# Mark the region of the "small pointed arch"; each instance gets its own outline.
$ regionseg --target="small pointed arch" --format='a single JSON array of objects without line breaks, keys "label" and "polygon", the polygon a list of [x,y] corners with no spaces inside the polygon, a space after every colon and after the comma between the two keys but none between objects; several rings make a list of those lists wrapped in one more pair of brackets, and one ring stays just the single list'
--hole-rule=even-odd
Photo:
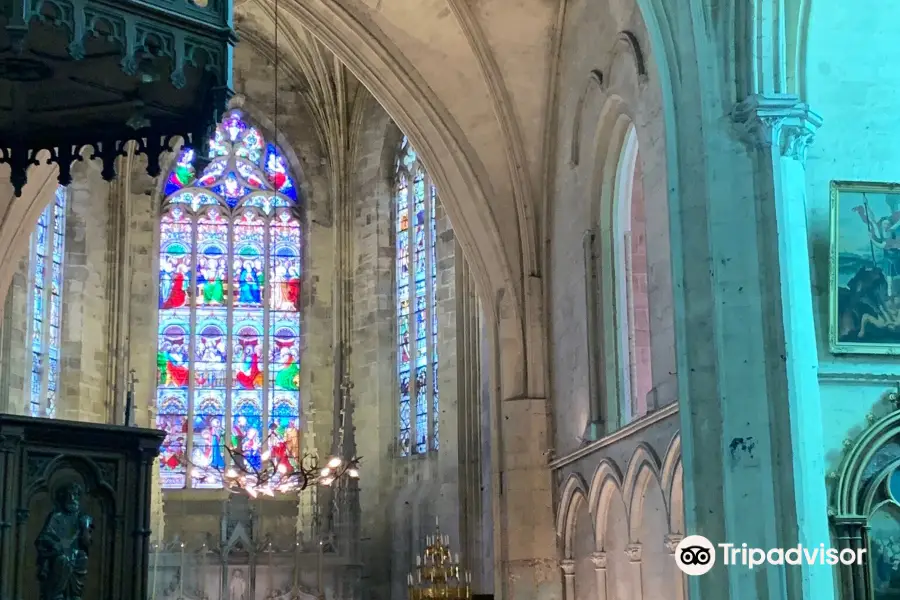
[{"label": "small pointed arch", "polygon": [[660,482],[660,461],[654,450],[644,442],[640,442],[631,456],[624,478],[623,495],[628,506],[629,522],[629,535],[631,541],[636,541],[636,536],[643,520],[643,509],[647,491],[650,486],[651,482],[656,482],[664,507],[667,503]]},{"label": "small pointed arch", "polygon": [[613,461],[607,458],[603,458],[594,473],[589,490],[589,510],[594,518],[595,538],[596,550],[603,550],[605,546],[605,538],[607,521],[611,503],[616,499],[621,502],[627,516],[628,506],[622,493],[623,485],[623,480],[620,469]]},{"label": "small pointed arch", "polygon": [[579,473],[571,473],[567,478],[563,486],[557,513],[556,535],[562,546],[564,558],[573,558],[573,539],[578,511],[582,504],[588,502],[587,484]]}]

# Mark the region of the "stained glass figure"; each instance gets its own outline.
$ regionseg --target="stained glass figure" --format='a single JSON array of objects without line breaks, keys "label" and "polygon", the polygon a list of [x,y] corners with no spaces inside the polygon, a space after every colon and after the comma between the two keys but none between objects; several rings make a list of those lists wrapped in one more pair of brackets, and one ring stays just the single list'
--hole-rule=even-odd
[{"label": "stained glass figure", "polygon": [[163,488],[220,488],[223,482],[216,476],[227,464],[226,444],[242,451],[251,463],[259,460],[267,442],[272,455],[288,455],[288,444],[299,455],[300,427],[300,295],[302,272],[302,235],[297,188],[280,151],[244,120],[240,111],[233,111],[225,117],[210,141],[209,164],[201,173],[194,172],[193,150],[183,150],[166,182],[160,229],[159,320],[157,403],[157,426],[167,432],[160,459]]},{"label": "stained glass figure", "polygon": [[425,452],[438,449],[438,418],[439,412],[437,366],[436,257],[435,252],[436,229],[435,220],[436,190],[415,152],[404,136],[395,165],[397,305],[399,407],[399,429],[398,444],[401,455]]},{"label": "stained glass figure", "polygon": [[63,274],[67,192],[65,187],[58,186],[54,196],[54,201],[47,206],[40,216],[31,240],[32,252],[31,258],[32,284],[30,348],[31,364],[29,372],[29,399],[30,415],[38,417],[55,417],[59,385]]}]

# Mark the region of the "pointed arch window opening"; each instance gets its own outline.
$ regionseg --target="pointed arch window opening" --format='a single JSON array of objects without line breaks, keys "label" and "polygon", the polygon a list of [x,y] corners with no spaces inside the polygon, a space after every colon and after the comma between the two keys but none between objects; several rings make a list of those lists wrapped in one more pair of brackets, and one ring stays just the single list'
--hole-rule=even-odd
[{"label": "pointed arch window opening", "polygon": [[30,323],[29,414],[34,417],[55,417],[59,390],[63,276],[67,199],[67,189],[58,185],[53,200],[41,214],[30,241],[31,251],[31,282]]},{"label": "pointed arch window opening", "polygon": [[396,285],[398,346],[397,361],[399,392],[398,418],[398,445],[401,456],[439,450],[439,401],[436,297],[437,277],[436,250],[436,218],[437,190],[414,151],[404,135],[395,165],[396,239]]},{"label": "pointed arch window opening", "polygon": [[[246,122],[239,110],[226,115],[210,142],[209,163],[199,175],[193,170],[193,149],[184,150],[166,180],[160,225],[159,318],[158,344],[157,427],[167,432],[160,458],[163,489],[222,488],[219,475],[226,466],[225,444],[239,448],[251,463],[260,461],[264,451],[290,450],[285,456],[301,457],[300,367],[302,331],[301,296],[303,237],[297,188],[280,150]],[[269,448],[261,447],[268,438]]]}]

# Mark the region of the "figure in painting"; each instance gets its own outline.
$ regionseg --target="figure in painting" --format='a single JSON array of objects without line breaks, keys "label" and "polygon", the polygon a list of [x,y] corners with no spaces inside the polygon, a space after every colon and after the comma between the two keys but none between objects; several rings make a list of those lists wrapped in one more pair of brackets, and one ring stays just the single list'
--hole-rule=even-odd
[{"label": "figure in painting", "polygon": [[238,302],[242,304],[256,305],[260,303],[261,299],[261,293],[259,277],[259,271],[251,260],[239,261],[238,282]]},{"label": "figure in painting", "polygon": [[[259,437],[259,431],[256,427],[251,425],[247,417],[243,415],[236,417],[232,432],[232,447],[238,449],[249,467],[258,470],[261,466],[261,441]],[[254,424],[258,423],[258,419],[254,418]]]},{"label": "figure in painting", "polygon": [[284,438],[287,454],[295,460],[299,460],[300,455],[300,429],[299,418],[293,418],[285,431]]},{"label": "figure in painting", "polygon": [[246,593],[247,586],[243,576],[243,572],[239,569],[235,569],[232,573],[229,585],[229,600],[247,600]]},{"label": "figure in painting", "polygon": [[236,355],[243,354],[244,360],[235,376],[235,380],[238,385],[244,389],[259,389],[262,385],[262,372],[259,366],[259,356],[256,350],[256,346],[249,344],[242,349],[239,345],[236,351]]},{"label": "figure in painting", "polygon": [[184,264],[180,264],[176,267],[172,282],[171,288],[167,297],[161,299],[160,309],[170,309],[184,307],[187,303],[188,298],[187,291],[187,283],[186,276],[187,268]]},{"label": "figure in painting", "polygon": [[301,282],[299,270],[296,265],[289,265],[287,275],[287,280],[285,284],[288,308],[284,310],[300,310],[300,302]]},{"label": "figure in painting", "polygon": [[[900,197],[889,194],[883,195],[887,210],[881,209],[884,216],[878,217],[866,193],[861,193],[862,202],[851,209],[852,214],[862,222],[866,232],[865,237],[855,240],[863,245],[856,248],[842,248],[838,258],[839,268],[839,279],[847,278],[845,284],[838,287],[838,340],[850,342],[888,343],[900,343],[900,237]],[[850,223],[843,223],[843,227],[852,233],[853,229]]]},{"label": "figure in painting", "polygon": [[275,384],[277,389],[288,390],[299,390],[299,365],[291,348],[287,347],[281,349],[280,354],[280,368],[275,377]]},{"label": "figure in painting", "polygon": [[157,362],[160,374],[160,385],[168,387],[183,387],[187,386],[189,375],[189,368],[186,362],[183,346],[179,343],[166,342],[163,349],[158,352],[158,360]]},{"label": "figure in painting", "polygon": [[224,265],[218,260],[214,258],[208,258],[207,281],[202,292],[203,303],[213,305],[224,305]]},{"label": "figure in painting", "polygon": [[212,418],[210,422],[210,438],[212,449],[212,453],[210,465],[212,468],[220,471],[225,469],[225,462],[223,452],[223,443],[224,429],[219,418]]},{"label": "figure in painting", "polygon": [[80,484],[73,482],[59,488],[54,495],[54,506],[35,542],[37,553],[37,576],[40,586],[40,600],[80,600],[83,596],[87,574],[89,548],[91,544],[92,518],[81,510],[81,497],[84,491]]},{"label": "figure in painting", "polygon": [[300,307],[300,281],[299,270],[296,265],[292,264],[292,258],[281,258],[276,260],[271,298],[271,306],[273,310],[286,311],[298,311]]}]

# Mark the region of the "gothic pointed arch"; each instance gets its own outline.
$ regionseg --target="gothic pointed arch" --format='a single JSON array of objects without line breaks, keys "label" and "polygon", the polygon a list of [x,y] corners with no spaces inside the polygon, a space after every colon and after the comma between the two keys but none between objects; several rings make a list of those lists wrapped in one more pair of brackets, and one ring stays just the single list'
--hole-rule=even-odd
[{"label": "gothic pointed arch", "polygon": [[59,389],[62,307],[63,265],[65,250],[66,215],[68,194],[65,186],[57,186],[53,201],[49,203],[40,215],[30,241],[30,262],[29,266],[31,285],[29,308],[29,325],[27,361],[30,365],[28,372],[29,387],[27,394],[30,415],[36,417],[55,417]]},{"label": "gothic pointed arch", "polygon": [[260,460],[266,446],[284,442],[294,447],[293,456],[299,456],[300,432],[301,289],[304,245],[299,190],[280,149],[251,125],[240,111],[229,112],[210,139],[209,164],[199,173],[195,171],[193,150],[184,150],[167,176],[160,216],[158,334],[157,426],[168,433],[160,454],[162,488],[221,488],[220,474],[227,461],[224,445],[238,446],[251,463]]},{"label": "gothic pointed arch", "polygon": [[398,447],[401,455],[421,454],[438,449],[439,406],[436,292],[437,282],[436,239],[436,220],[437,190],[408,138],[404,136],[399,146],[394,167],[394,183],[396,238],[396,299],[398,340],[397,359],[399,391],[399,410]]},{"label": "gothic pointed arch", "polygon": [[900,576],[894,567],[900,559],[900,409],[900,394],[894,392],[887,395],[890,407],[879,419],[870,414],[867,428],[852,441],[845,443],[845,452],[837,472],[831,475],[831,494],[830,521],[834,536],[841,548],[855,553],[863,560],[839,564],[841,597],[850,600],[888,600],[900,596]]}]

